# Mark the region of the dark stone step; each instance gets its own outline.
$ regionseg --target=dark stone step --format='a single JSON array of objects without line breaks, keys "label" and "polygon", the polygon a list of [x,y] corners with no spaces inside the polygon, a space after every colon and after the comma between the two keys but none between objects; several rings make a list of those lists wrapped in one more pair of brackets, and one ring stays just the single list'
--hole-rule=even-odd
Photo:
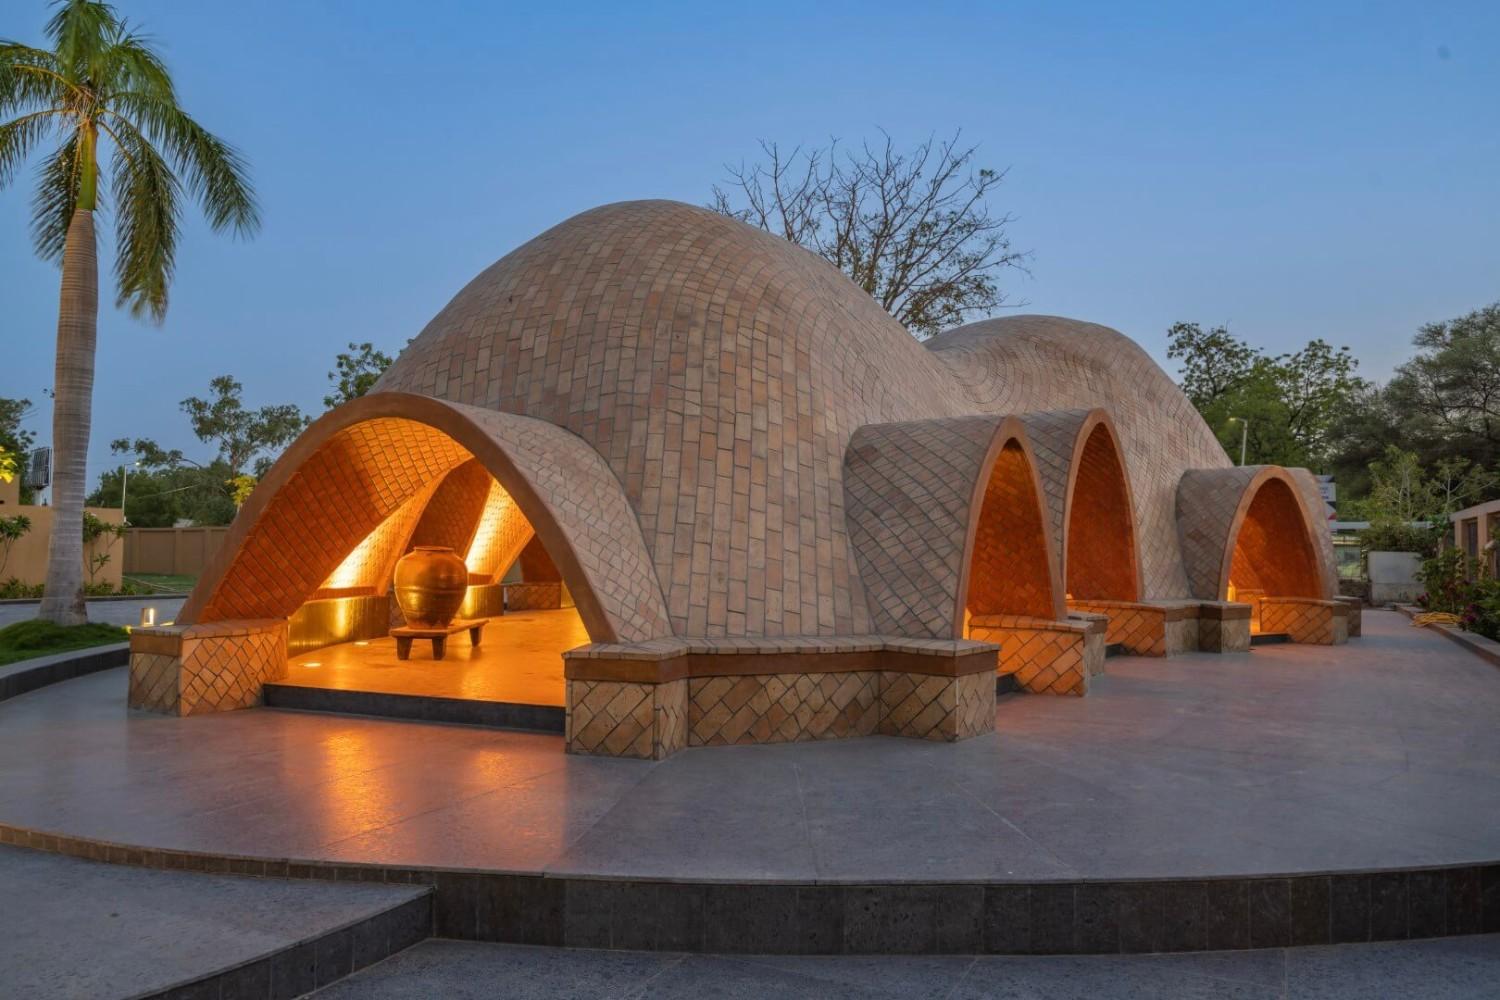
[{"label": "dark stone step", "polygon": [[565,729],[565,710],[561,707],[325,688],[273,683],[264,686],[264,703],[267,707],[342,714],[350,714],[428,722],[448,723],[562,734]]},{"label": "dark stone step", "polygon": [[1291,642],[1290,636],[1285,633],[1260,633],[1251,635],[1251,645],[1253,646],[1282,644]]}]

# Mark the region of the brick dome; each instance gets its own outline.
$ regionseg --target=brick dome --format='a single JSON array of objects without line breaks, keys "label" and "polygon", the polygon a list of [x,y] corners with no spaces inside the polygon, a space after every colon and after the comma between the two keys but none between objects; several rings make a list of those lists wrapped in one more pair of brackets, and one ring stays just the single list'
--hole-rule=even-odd
[{"label": "brick dome", "polygon": [[[568,432],[571,476],[588,476],[592,507],[571,516],[591,528],[593,555],[565,553],[562,564],[595,566],[586,590],[602,636],[826,636],[870,633],[877,626],[942,637],[961,633],[971,577],[1020,587],[1016,602],[1030,609],[1062,609],[1076,484],[1087,483],[1078,510],[1130,510],[1074,550],[1114,583],[1080,584],[1089,593],[1114,587],[1120,600],[1209,597],[1186,569],[1178,486],[1186,471],[1228,469],[1225,452],[1170,378],[1132,340],[1103,326],[1053,317],[1019,316],[968,325],[921,344],[833,266],[784,240],[704,209],[661,200],[605,205],[569,219],[510,253],[469,282],[416,337],[367,398],[315,425],[269,480],[283,483],[331,435],[347,433],[367,416],[389,419],[427,399],[488,427],[479,414],[507,415]],[[563,500],[530,484],[550,547],[569,548],[574,539],[551,512]],[[1025,551],[1027,583],[983,562],[1001,552]],[[1250,501],[1233,490],[1203,493],[1229,508],[1213,522],[1237,528],[1232,512]],[[608,581],[612,548],[631,553],[633,582]],[[438,477],[479,452],[470,443],[428,474]],[[197,596],[189,612],[246,613]],[[1288,479],[1310,512],[1310,477]],[[1233,539],[1199,543],[1217,560]],[[1000,523],[979,524],[986,497]],[[1122,535],[1124,551],[1101,553],[1100,545]],[[998,483],[1001,467],[1029,482]],[[526,457],[538,471],[550,460],[535,452]],[[263,601],[246,603],[262,615],[276,610]],[[368,514],[389,517],[395,498]],[[513,421],[509,449],[525,434]]]}]

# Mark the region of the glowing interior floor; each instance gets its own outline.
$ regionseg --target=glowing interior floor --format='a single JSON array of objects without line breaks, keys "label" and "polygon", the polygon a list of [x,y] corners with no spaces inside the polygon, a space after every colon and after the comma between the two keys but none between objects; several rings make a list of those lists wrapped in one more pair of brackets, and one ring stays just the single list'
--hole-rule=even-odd
[{"label": "glowing interior floor", "polygon": [[398,660],[394,641],[390,637],[326,647],[291,659],[284,684],[310,687],[562,707],[566,703],[561,652],[591,641],[575,609],[518,612],[490,619],[478,648],[471,647],[466,633],[449,637],[444,660],[433,661],[430,641],[415,640],[409,660]]}]

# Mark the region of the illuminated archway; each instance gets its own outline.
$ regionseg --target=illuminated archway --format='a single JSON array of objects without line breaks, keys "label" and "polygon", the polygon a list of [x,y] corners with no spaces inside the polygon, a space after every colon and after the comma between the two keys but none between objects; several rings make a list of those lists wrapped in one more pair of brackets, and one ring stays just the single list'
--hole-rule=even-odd
[{"label": "illuminated archway", "polygon": [[1015,615],[1056,620],[1065,616],[1065,606],[1052,553],[1041,490],[1029,449],[1022,438],[1015,436],[997,440],[998,446],[978,486],[981,492],[967,547],[966,570],[961,586],[960,610],[967,616]]},{"label": "illuminated archway", "polygon": [[1221,588],[1221,599],[1231,599],[1247,590],[1264,596],[1318,598],[1323,596],[1317,560],[1304,510],[1290,484],[1283,477],[1266,478],[1248,494],[1231,537],[1232,548]]},{"label": "illuminated archway", "polygon": [[624,494],[603,460],[575,435],[540,421],[402,393],[376,393],[340,407],[313,424],[273,468],[237,518],[221,550],[184,607],[181,620],[188,622],[291,617],[381,526],[405,524],[400,512],[418,511],[453,471],[473,460],[497,483],[544,545],[572,596],[593,641],[641,641],[671,634],[659,585]]},{"label": "illuminated archway", "polygon": [[1065,590],[1069,599],[1138,601],[1140,589],[1132,498],[1117,440],[1110,422],[1097,414],[1082,427],[1074,455],[1068,499],[1064,543]]}]

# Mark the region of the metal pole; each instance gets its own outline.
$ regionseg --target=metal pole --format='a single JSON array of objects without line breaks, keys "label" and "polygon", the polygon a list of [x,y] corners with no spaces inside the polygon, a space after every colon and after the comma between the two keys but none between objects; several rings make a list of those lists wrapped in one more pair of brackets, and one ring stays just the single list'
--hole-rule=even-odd
[{"label": "metal pole", "polygon": [[1239,465],[1244,466],[1246,461],[1246,446],[1248,430],[1248,421],[1241,418],[1242,428],[1242,441],[1240,461]]},{"label": "metal pole", "polygon": [[128,487],[128,477],[129,465],[122,463],[122,501],[121,505],[122,517],[122,525],[126,523],[127,519],[125,513],[125,504]]}]

